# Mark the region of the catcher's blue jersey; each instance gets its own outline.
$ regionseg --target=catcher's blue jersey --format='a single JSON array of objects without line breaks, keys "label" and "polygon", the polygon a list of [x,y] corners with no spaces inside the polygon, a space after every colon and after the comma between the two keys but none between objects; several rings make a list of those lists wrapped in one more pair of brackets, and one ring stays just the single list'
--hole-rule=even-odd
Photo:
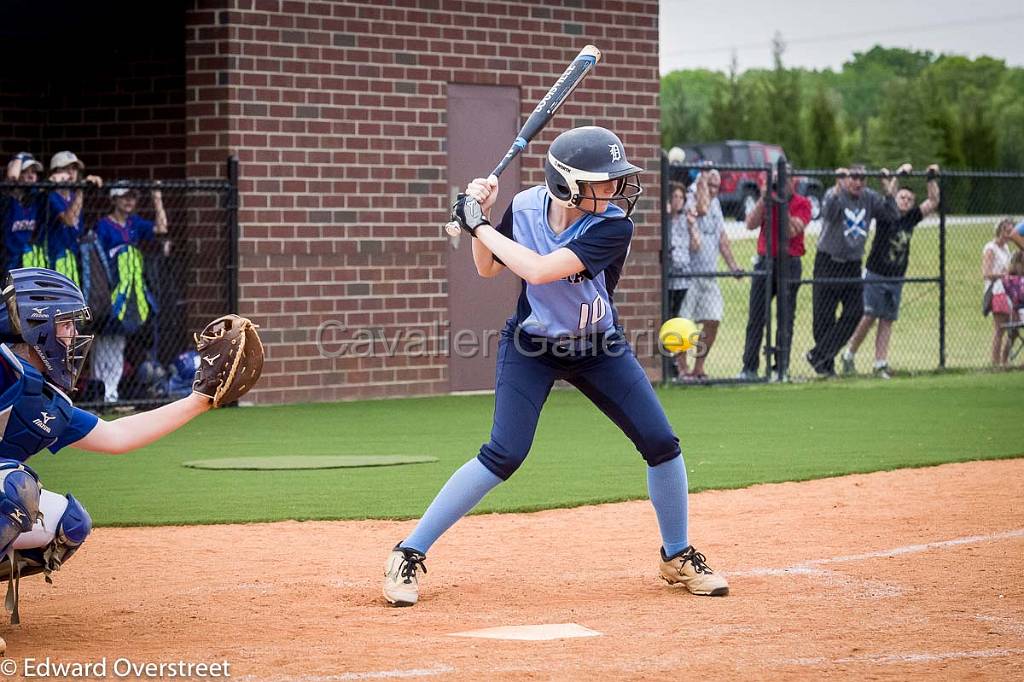
[{"label": "catcher's blue jersey", "polygon": [[93,429],[99,420],[96,416],[73,406],[71,400],[60,390],[46,381],[40,372],[14,353],[5,344],[0,344],[0,441],[0,458],[24,461],[47,447],[54,452],[81,439]]},{"label": "catcher's blue jersey", "polygon": [[497,229],[504,235],[544,256],[564,247],[572,250],[584,265],[584,270],[561,280],[541,285],[532,285],[523,280],[515,318],[516,325],[528,334],[555,338],[587,336],[609,332],[617,323],[617,315],[613,303],[613,295],[628,251],[634,225],[614,203],[602,215],[585,215],[559,234],[553,232],[547,220],[550,198],[544,186],[537,186],[521,192],[515,196]]}]

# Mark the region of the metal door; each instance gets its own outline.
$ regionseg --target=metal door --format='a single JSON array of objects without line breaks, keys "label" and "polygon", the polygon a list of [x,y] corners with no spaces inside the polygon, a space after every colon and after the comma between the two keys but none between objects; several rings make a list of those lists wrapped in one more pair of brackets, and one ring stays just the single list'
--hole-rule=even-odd
[{"label": "metal door", "polygon": [[[513,311],[520,288],[520,280],[507,270],[491,280],[477,275],[471,252],[471,236],[464,234],[449,240],[447,251],[449,344],[449,379],[451,392],[493,389],[497,334]],[[450,199],[462,191],[472,178],[487,175],[508,148],[520,128],[518,88],[513,87],[449,84],[447,111],[447,176]],[[516,159],[501,176],[499,199],[491,215],[492,221],[499,221],[511,199],[520,189],[519,159]]]}]

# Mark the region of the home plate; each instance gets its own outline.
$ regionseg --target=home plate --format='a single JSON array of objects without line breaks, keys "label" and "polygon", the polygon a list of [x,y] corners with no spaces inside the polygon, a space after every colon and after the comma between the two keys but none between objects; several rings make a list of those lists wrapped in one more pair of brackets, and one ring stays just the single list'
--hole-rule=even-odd
[{"label": "home plate", "polygon": [[450,636],[525,641],[544,641],[568,638],[593,637],[603,634],[574,623],[504,626],[454,633],[450,633]]}]

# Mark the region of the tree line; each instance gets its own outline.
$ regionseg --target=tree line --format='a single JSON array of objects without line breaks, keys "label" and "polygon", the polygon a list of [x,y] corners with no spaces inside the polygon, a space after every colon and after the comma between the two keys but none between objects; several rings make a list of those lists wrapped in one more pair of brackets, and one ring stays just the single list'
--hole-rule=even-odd
[{"label": "tree line", "polygon": [[774,68],[738,71],[735,56],[729,73],[701,69],[672,71],[661,79],[662,147],[737,138],[782,144],[793,165],[805,168],[832,168],[860,161],[872,167],[893,167],[907,160],[920,169],[935,161],[945,168],[1024,169],[1024,70],[990,57],[971,58],[876,46],[865,53],[856,53],[839,71],[787,68],[783,63],[784,43],[777,33],[773,46]]}]

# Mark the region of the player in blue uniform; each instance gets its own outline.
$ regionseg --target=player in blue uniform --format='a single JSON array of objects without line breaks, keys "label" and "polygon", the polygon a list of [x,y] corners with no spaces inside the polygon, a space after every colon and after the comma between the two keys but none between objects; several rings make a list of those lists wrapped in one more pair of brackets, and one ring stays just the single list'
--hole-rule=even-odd
[{"label": "player in blue uniform", "polygon": [[[540,411],[555,381],[562,378],[577,387],[630,438],[648,465],[648,486],[662,536],[660,577],[697,595],[727,595],[728,582],[709,568],[704,557],[689,544],[687,533],[687,478],[679,444],[647,377],[619,327],[613,297],[629,248],[634,226],[629,217],[642,190],[638,176],[643,170],[629,163],[619,137],[604,128],[589,126],[566,131],[551,144],[545,166],[546,184],[518,193],[496,228],[486,223],[476,228],[472,245],[474,262],[481,277],[493,277],[506,267],[524,280],[516,311],[502,331],[497,360],[494,421],[490,441],[446,482],[414,530],[391,551],[385,566],[384,597],[393,606],[412,606],[419,597],[417,574],[434,542],[497,485],[510,477],[523,462],[532,444]],[[474,179],[465,192],[477,200],[486,218],[498,193],[497,177]]]},{"label": "player in blue uniform", "polygon": [[0,221],[2,221],[4,255],[4,268],[8,270],[23,267],[23,256],[31,250],[31,243],[43,219],[42,212],[43,195],[33,187],[43,169],[42,164],[25,151],[13,156],[7,167],[6,178],[9,182],[17,182],[27,186],[15,188],[0,196]]},{"label": "player in blue uniform", "polygon": [[6,274],[0,299],[0,578],[9,580],[8,608],[12,609],[12,622],[17,622],[17,585],[19,577],[44,572],[47,577],[71,556],[91,532],[91,518],[76,498],[42,489],[35,473],[24,462],[45,448],[54,453],[69,445],[91,451],[118,454],[141,448],[172,432],[211,407],[209,398],[195,393],[154,410],[108,422],[73,406],[65,392],[71,391],[88,354],[93,337],[79,333],[79,327],[91,317],[79,288],[66,276],[43,268],[20,268]]},{"label": "player in blue uniform", "polygon": [[[50,191],[46,205],[47,221],[43,228],[41,250],[25,261],[26,265],[50,268],[68,277],[77,285],[81,285],[79,238],[83,235],[84,219],[83,205],[85,196],[83,190],[62,188]],[[83,179],[84,165],[75,154],[69,151],[61,151],[52,156],[50,164],[50,181],[60,183],[75,183]],[[102,188],[102,178],[94,175],[86,175],[83,181]]]}]

